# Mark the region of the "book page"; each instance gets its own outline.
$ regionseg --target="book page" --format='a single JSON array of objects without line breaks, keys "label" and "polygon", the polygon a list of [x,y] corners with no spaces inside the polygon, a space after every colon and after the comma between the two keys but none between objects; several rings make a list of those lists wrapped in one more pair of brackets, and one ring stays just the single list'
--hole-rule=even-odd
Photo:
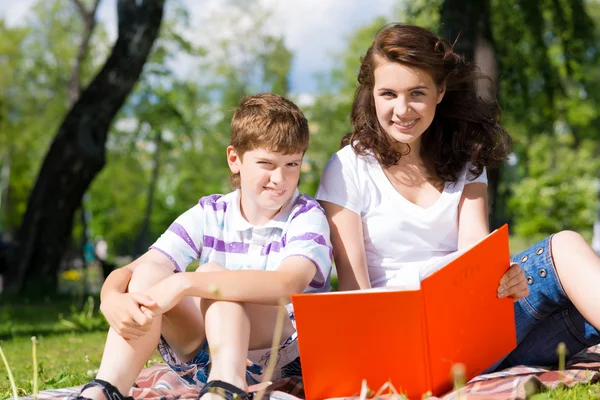
[{"label": "book page", "polygon": [[431,360],[431,370],[434,394],[450,390],[449,372],[453,364],[460,363],[465,365],[468,379],[482,372],[516,347],[516,336],[513,299],[507,298],[498,298],[496,292],[501,277],[509,269],[510,257],[508,245],[508,229],[505,225],[443,268],[422,282],[422,289],[425,305],[429,348]]}]

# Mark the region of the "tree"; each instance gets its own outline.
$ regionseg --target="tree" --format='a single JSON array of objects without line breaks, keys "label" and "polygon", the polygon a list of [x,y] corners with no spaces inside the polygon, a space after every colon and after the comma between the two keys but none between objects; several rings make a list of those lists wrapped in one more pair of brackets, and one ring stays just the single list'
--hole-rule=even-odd
[{"label": "tree", "polygon": [[111,53],[103,68],[84,91],[65,117],[44,160],[35,185],[30,195],[26,211],[17,238],[17,247],[9,253],[9,270],[7,276],[7,291],[14,293],[22,292],[25,287],[30,288],[40,287],[42,281],[46,290],[56,287],[58,266],[72,228],[74,211],[80,206],[83,195],[93,179],[105,165],[105,147],[109,126],[139,77],[153,43],[158,34],[163,12],[164,0],[149,0],[137,1],[119,0],[117,5],[119,34]]},{"label": "tree", "polygon": [[[484,74],[489,77],[491,81],[479,80],[477,88],[479,97],[489,102],[495,102],[497,74],[498,69],[494,41],[491,28],[490,15],[490,0],[475,0],[471,1],[455,0],[444,0],[441,10],[441,25],[444,37],[456,46],[454,48],[457,53],[462,54],[469,60],[473,60]],[[500,226],[502,222],[497,212],[498,189],[501,178],[502,168],[488,169],[488,191],[490,224],[493,229]]]}]

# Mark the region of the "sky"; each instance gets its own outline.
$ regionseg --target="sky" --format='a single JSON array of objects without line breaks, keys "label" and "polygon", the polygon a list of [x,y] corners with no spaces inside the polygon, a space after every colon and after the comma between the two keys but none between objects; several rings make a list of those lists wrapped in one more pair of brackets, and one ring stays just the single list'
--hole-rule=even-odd
[{"label": "sky", "polygon": [[[259,0],[264,7],[272,12],[270,32],[283,35],[286,46],[294,53],[290,79],[292,92],[298,95],[315,92],[316,86],[315,73],[327,71],[331,67],[334,54],[342,52],[345,48],[345,42],[349,35],[358,28],[373,21],[378,16],[391,15],[398,0]],[[4,18],[10,26],[27,24],[27,14],[36,0],[0,0],[0,18]],[[226,0],[177,0],[184,4],[190,12],[193,26],[198,26],[207,14],[222,7]],[[97,15],[99,19],[105,23],[112,37],[116,37],[116,0],[101,0]],[[71,0],[63,0],[65,4],[71,6]],[[166,0],[167,7],[174,0]]]}]

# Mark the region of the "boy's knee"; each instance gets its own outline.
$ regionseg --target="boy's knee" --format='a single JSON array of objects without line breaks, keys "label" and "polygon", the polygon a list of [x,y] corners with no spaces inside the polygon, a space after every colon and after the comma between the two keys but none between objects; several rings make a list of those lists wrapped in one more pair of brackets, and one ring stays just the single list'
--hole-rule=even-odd
[{"label": "boy's knee", "polygon": [[163,266],[153,263],[144,263],[139,265],[134,269],[128,288],[128,292],[137,292],[142,291],[152,286],[163,279],[174,273]]},{"label": "boy's knee", "polygon": [[209,262],[201,265],[194,271],[199,272],[216,272],[229,271],[229,270],[217,263],[213,262]]}]

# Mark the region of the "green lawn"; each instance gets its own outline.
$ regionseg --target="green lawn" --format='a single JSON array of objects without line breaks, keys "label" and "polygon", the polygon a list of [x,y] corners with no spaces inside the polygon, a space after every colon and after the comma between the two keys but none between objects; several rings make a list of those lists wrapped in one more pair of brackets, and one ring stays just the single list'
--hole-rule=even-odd
[{"label": "green lawn", "polygon": [[[40,389],[67,387],[79,385],[88,381],[95,376],[95,371],[99,366],[104,344],[106,332],[96,332],[70,333],[65,334],[45,336],[38,336],[37,357],[39,368],[38,384]],[[17,337],[0,343],[11,368],[20,397],[33,392],[32,342],[30,337]],[[12,392],[3,362],[0,366],[0,398],[12,397]]]},{"label": "green lawn", "polygon": [[[32,336],[37,336],[38,384],[40,390],[81,385],[90,380],[99,366],[105,339],[107,324],[98,311],[98,300],[94,297],[85,298],[78,296],[39,299],[35,300],[0,298],[0,345],[8,361],[15,380],[19,396],[30,395],[33,390]],[[593,385],[579,385],[569,389],[558,389],[531,397],[532,400],[544,400],[548,399],[569,400],[600,399],[600,384]],[[4,363],[0,362],[0,400],[12,396],[12,391]],[[155,354],[152,361],[156,362],[159,356]]]}]

